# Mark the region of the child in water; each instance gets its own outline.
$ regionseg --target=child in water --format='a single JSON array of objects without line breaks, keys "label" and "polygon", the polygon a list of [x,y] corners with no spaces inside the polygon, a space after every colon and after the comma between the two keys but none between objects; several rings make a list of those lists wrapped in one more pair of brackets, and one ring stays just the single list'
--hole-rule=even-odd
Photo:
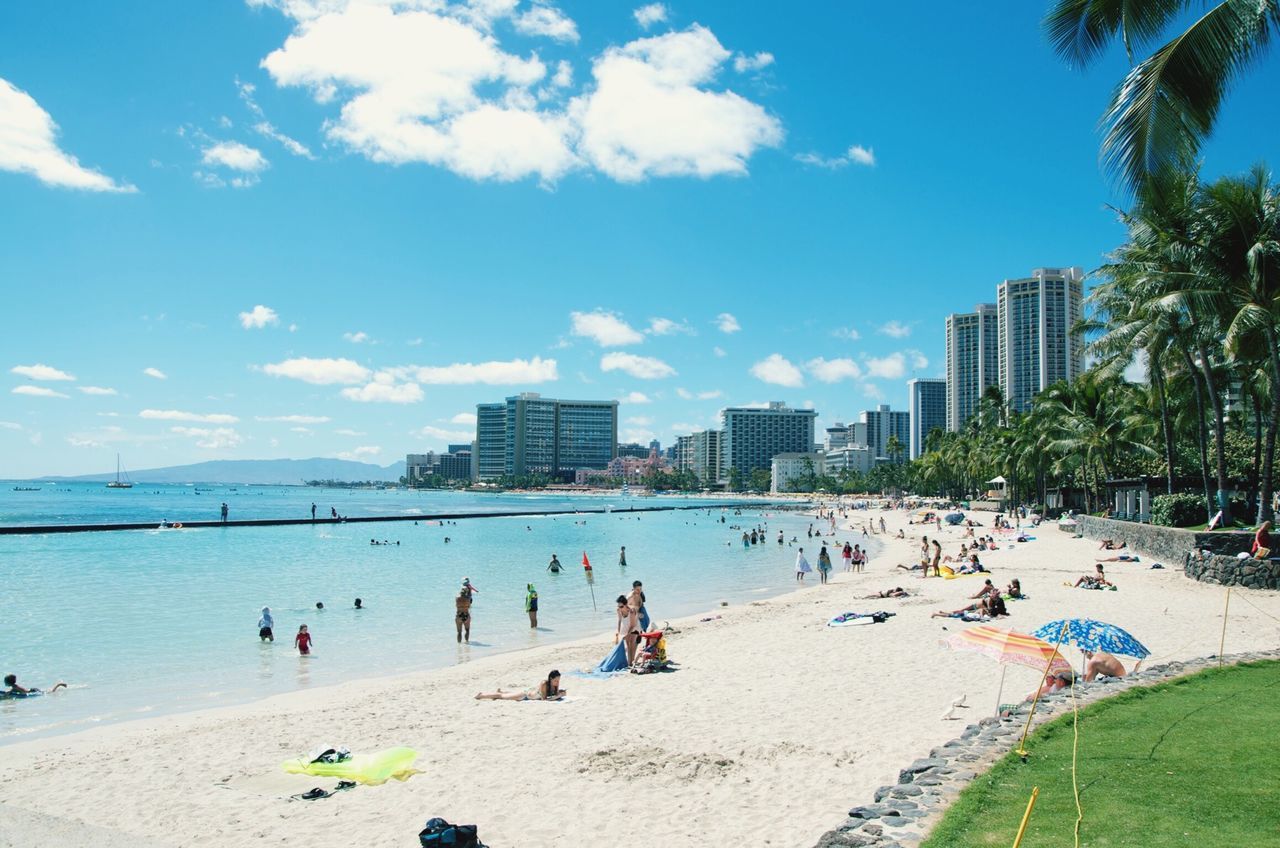
[{"label": "child in water", "polygon": [[312,641],[312,638],[308,631],[307,625],[300,625],[297,635],[295,637],[295,645],[300,655],[305,656],[309,655]]}]

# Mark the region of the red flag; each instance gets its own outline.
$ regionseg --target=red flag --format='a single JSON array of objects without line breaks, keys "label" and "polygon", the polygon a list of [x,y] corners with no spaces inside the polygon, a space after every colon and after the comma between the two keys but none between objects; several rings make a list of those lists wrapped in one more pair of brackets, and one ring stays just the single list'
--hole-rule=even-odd
[{"label": "red flag", "polygon": [[586,551],[583,552],[582,563],[585,571],[589,571],[593,569],[590,563]]}]

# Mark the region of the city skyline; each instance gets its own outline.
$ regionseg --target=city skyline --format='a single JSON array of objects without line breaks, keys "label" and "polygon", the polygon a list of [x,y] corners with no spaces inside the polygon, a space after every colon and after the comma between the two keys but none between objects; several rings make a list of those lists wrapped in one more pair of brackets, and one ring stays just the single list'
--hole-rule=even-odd
[{"label": "city skyline", "polygon": [[[437,450],[474,432],[477,402],[525,391],[620,400],[619,440],[645,443],[716,427],[723,407],[763,404],[778,396],[818,409],[820,429],[882,403],[907,408],[906,379],[944,375],[944,316],[990,298],[996,284],[1034,267],[1095,266],[1124,237],[1106,204],[1124,205],[1098,173],[1092,127],[1124,58],[1117,50],[1087,76],[1065,69],[1043,42],[1038,11],[1008,2],[971,14],[944,8],[912,57],[891,48],[881,34],[909,26],[907,10],[822,7],[830,39],[813,39],[812,21],[732,4],[601,9],[585,3],[541,4],[441,4],[432,12],[393,1],[377,12],[347,4],[252,0],[159,17],[143,4],[85,8],[72,20],[38,7],[7,7],[0,19],[0,222],[11,248],[0,254],[9,321],[0,348],[0,477],[105,472],[120,452],[131,469],[224,459],[331,456],[387,463],[406,453]],[[463,96],[447,98],[390,32],[428,39],[442,26],[490,63],[484,78],[458,76],[462,57],[440,50]],[[1252,140],[1278,123],[1267,111],[1250,122],[1226,119],[1205,152],[1206,173],[1238,172],[1252,164]],[[1223,117],[1255,113],[1275,57],[1234,90]],[[620,73],[636,85],[649,123],[628,124],[609,109]],[[969,95],[918,110],[919,90],[942,76]],[[719,115],[710,130],[671,119],[685,101]],[[498,144],[515,121],[546,144],[514,152]],[[996,65],[952,61],[954,38],[1005,61]],[[434,98],[443,119],[414,113],[398,95]],[[1032,215],[1010,198],[1053,197]],[[409,93],[389,90],[386,74],[423,86]],[[361,109],[386,106],[386,124]]]}]

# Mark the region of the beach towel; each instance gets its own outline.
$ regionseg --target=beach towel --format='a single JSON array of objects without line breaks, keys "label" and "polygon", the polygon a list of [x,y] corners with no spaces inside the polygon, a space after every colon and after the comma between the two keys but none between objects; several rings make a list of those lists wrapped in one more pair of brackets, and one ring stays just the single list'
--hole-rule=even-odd
[{"label": "beach towel", "polygon": [[286,760],[281,766],[284,771],[290,773],[346,778],[368,785],[378,785],[390,779],[403,780],[419,772],[412,767],[418,753],[410,748],[398,747],[367,755],[359,755],[341,762],[308,762],[301,759]]},{"label": "beach towel", "polygon": [[828,627],[840,627],[878,623],[882,623],[895,614],[890,612],[879,611],[871,613],[846,612],[832,618],[827,624]]},{"label": "beach towel", "polygon": [[624,671],[628,668],[628,664],[625,647],[625,642],[621,639],[610,654],[599,663],[595,670],[597,672],[604,673]]}]

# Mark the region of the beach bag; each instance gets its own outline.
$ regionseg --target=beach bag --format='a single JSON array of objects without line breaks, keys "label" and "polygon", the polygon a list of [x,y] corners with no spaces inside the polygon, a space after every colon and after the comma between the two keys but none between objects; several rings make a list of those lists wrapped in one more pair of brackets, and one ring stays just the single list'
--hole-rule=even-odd
[{"label": "beach bag", "polygon": [[441,846],[452,846],[452,848],[483,848],[483,844],[479,843],[476,825],[459,825],[451,824],[438,816],[427,821],[424,828],[419,834],[420,844],[426,848],[437,848]]}]

